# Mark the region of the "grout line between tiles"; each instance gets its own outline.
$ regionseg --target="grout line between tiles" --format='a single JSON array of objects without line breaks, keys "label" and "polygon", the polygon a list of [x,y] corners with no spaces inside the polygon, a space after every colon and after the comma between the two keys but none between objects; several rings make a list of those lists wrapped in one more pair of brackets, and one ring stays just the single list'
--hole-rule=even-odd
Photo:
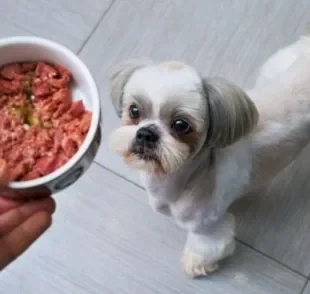
[{"label": "grout line between tiles", "polygon": [[307,279],[303,288],[301,292],[301,294],[303,294],[305,292],[307,285],[308,287],[309,280]]},{"label": "grout line between tiles", "polygon": [[[270,260],[275,262],[283,267],[288,270],[306,279],[306,283],[302,291],[304,291],[307,285],[307,281],[310,279],[305,274],[301,273],[287,265],[280,261],[272,257],[257,249],[251,245],[246,243],[237,237],[236,236],[236,241],[237,241],[243,245],[256,252],[269,259]],[[130,180],[110,169],[104,166],[96,161],[93,163],[119,177],[124,180],[145,191],[145,189],[136,183]]]},{"label": "grout line between tiles", "polygon": [[276,259],[271,256],[268,255],[256,248],[251,245],[246,243],[237,237],[235,239],[240,243],[245,246],[255,251],[265,257],[277,263],[282,266],[288,270],[289,270],[298,275],[308,280],[308,278],[305,274],[301,273],[287,265],[280,261]]},{"label": "grout line between tiles", "polygon": [[112,0],[108,7],[107,8],[103,13],[101,17],[100,17],[98,21],[93,28],[90,33],[86,38],[77,52],[77,54],[81,54],[80,53],[84,48],[87,43],[94,33],[102,21],[109,12],[113,6],[114,4],[117,0]]},{"label": "grout line between tiles", "polygon": [[108,168],[100,163],[96,161],[94,161],[94,163],[106,170],[128,182],[141,189],[144,191],[146,190],[140,185],[134,182],[129,179],[126,178],[120,174],[119,174],[116,172]]}]

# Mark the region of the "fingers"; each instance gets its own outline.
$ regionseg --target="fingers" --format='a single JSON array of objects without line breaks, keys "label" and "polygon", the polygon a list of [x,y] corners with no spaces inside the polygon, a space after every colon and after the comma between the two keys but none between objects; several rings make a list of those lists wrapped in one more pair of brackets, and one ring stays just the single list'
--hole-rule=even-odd
[{"label": "fingers", "polygon": [[38,238],[49,228],[52,222],[52,217],[48,212],[42,211],[33,215],[3,238],[0,241],[0,270],[17,258],[21,254]]},{"label": "fingers", "polygon": [[0,215],[6,212],[23,204],[25,203],[23,202],[18,201],[14,200],[11,200],[5,197],[1,197],[0,195]]},{"label": "fingers", "polygon": [[7,162],[0,158],[0,196],[2,196],[10,199],[19,200],[32,200],[49,197],[51,193],[51,192],[48,188],[44,186],[34,187],[22,189],[12,189],[8,187],[9,183],[9,178],[8,167]]},{"label": "fingers", "polygon": [[26,203],[8,211],[0,216],[0,237],[5,236],[18,226],[25,221],[32,215],[40,211],[45,211],[51,214],[55,211],[55,203],[52,198],[48,198],[43,200],[30,202]]},{"label": "fingers", "polygon": [[49,189],[47,187],[43,186],[29,188],[21,189],[16,190],[6,186],[0,185],[0,195],[9,199],[22,201],[35,200],[41,199],[49,197],[51,193]]}]

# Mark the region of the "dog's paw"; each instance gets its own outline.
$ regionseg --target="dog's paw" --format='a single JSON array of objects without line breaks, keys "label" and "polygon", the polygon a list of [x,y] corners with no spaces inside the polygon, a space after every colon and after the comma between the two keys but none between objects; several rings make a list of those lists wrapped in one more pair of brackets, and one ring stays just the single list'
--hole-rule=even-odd
[{"label": "dog's paw", "polygon": [[181,260],[184,272],[190,277],[192,278],[196,278],[206,276],[214,272],[219,269],[218,263],[210,262],[204,259],[203,257],[192,252],[187,249],[185,249]]}]

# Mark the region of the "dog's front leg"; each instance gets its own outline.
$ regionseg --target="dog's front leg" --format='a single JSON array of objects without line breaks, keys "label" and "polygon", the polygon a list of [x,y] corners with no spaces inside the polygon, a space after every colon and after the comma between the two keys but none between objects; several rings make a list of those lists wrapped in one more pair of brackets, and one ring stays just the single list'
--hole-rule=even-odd
[{"label": "dog's front leg", "polygon": [[187,275],[194,278],[196,277],[205,276],[217,270],[219,261],[233,254],[235,247],[235,225],[234,216],[228,213],[213,226],[199,232],[189,232],[186,245],[185,246],[181,262],[184,270]]}]

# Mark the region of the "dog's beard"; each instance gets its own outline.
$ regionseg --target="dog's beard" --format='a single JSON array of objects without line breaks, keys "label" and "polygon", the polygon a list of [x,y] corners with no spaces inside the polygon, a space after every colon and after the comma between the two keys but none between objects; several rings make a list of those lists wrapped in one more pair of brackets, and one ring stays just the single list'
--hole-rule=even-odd
[{"label": "dog's beard", "polygon": [[188,158],[190,154],[190,150],[188,146],[185,144],[177,141],[170,136],[164,136],[160,145],[158,149],[158,151],[160,155],[160,160],[164,170],[168,173],[172,173],[178,170],[184,163]]},{"label": "dog's beard", "polygon": [[160,177],[165,175],[165,172],[160,162],[154,158],[142,156],[139,154],[134,153],[130,153],[129,155],[124,157],[125,161],[128,165],[133,167],[139,170],[142,170],[146,172],[155,176]]},{"label": "dog's beard", "polygon": [[133,142],[136,135],[137,127],[135,126],[123,126],[112,133],[110,137],[110,145],[113,150],[121,156],[122,156],[127,164],[135,169],[142,170],[154,176],[161,177],[174,172],[181,167],[189,156],[189,148],[186,144],[178,142],[170,136],[163,136],[160,143],[158,145],[155,150],[150,150],[142,147],[143,150],[138,150],[133,147]]}]

